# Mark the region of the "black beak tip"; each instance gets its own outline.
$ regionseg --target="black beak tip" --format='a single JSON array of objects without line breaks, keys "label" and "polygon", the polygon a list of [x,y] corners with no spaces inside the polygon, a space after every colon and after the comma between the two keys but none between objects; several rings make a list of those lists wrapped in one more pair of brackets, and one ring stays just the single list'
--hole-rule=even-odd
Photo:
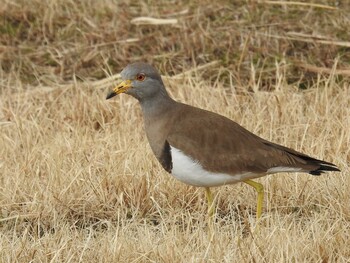
[{"label": "black beak tip", "polygon": [[117,95],[117,93],[113,91],[111,92],[107,95],[106,100],[107,100]]}]

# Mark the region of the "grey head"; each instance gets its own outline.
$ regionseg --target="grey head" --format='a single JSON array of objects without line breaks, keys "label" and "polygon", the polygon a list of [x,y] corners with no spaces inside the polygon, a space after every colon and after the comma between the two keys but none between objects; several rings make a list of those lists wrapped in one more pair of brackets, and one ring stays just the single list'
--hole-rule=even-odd
[{"label": "grey head", "polygon": [[107,99],[111,98],[121,93],[125,93],[134,97],[141,102],[160,96],[168,96],[164,86],[163,82],[159,73],[154,67],[149,64],[142,62],[137,62],[128,65],[122,70],[121,74],[122,82],[115,87],[112,92],[108,94]]}]

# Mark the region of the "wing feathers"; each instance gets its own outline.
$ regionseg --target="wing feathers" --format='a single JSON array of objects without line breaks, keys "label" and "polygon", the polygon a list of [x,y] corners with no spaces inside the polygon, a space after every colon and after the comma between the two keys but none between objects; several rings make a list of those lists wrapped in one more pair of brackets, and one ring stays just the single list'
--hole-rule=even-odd
[{"label": "wing feathers", "polygon": [[175,120],[168,136],[168,140],[171,145],[179,149],[195,160],[199,161],[204,168],[209,171],[235,175],[244,172],[249,172],[257,174],[263,174],[279,172],[307,172],[314,175],[318,175],[325,171],[340,171],[334,164],[313,158],[289,148],[267,141],[253,134],[236,123],[225,117],[214,113],[182,104],[181,108],[178,112],[178,116]]}]

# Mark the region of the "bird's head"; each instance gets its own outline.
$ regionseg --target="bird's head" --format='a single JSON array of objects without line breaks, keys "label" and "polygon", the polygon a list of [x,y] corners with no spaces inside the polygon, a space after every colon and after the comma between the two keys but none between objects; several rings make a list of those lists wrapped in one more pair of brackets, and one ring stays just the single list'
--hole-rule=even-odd
[{"label": "bird's head", "polygon": [[121,73],[122,82],[119,84],[108,94],[106,99],[109,99],[121,93],[125,93],[130,95],[141,101],[155,96],[160,93],[166,93],[161,77],[157,71],[154,67],[146,63],[140,62],[130,64],[123,69]]}]

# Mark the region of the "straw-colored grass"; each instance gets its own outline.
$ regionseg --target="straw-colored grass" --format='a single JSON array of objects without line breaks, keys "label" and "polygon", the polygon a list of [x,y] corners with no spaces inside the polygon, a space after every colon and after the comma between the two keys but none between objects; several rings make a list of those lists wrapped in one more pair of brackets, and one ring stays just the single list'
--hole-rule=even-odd
[{"label": "straw-colored grass", "polygon": [[[170,4],[130,6],[128,1],[91,1],[90,5],[77,1],[47,1],[49,7],[44,8],[39,1],[32,0],[17,4],[8,0],[1,8],[3,16],[0,31],[9,33],[1,36],[0,76],[0,262],[347,262],[350,257],[350,168],[350,96],[348,75],[337,74],[336,69],[348,70],[343,47],[331,46],[324,58],[313,60],[324,48],[320,42],[314,50],[305,44],[305,53],[276,55],[275,47],[293,49],[287,40],[266,39],[254,33],[239,35],[240,20],[244,26],[257,26],[255,16],[248,22],[246,13],[236,18],[235,41],[242,46],[229,46],[225,35],[220,37],[224,25],[233,19],[225,9],[206,1],[207,7],[197,7],[182,2],[172,10],[182,27],[174,30],[186,37],[179,43],[169,24],[163,28],[135,27],[128,24],[136,15],[170,19],[175,16],[159,15],[170,12]],[[175,180],[161,168],[151,151],[143,130],[142,115],[136,100],[123,94],[109,101],[105,97],[109,86],[97,79],[118,73],[126,63],[140,58],[150,61],[160,69],[169,91],[177,100],[225,115],[262,137],[336,164],[343,172],[326,174],[318,177],[305,174],[278,174],[258,179],[266,188],[265,207],[258,231],[253,231],[255,224],[256,194],[249,186],[242,184],[213,188],[216,196],[217,210],[213,232],[207,231],[206,202],[203,189],[187,186]],[[266,13],[278,17],[280,7],[284,15],[306,11],[304,6],[283,6],[268,4],[258,6]],[[140,42],[106,44],[118,40],[111,30],[122,25],[130,26],[116,31],[131,30],[125,38],[144,38],[145,47],[138,46]],[[317,68],[329,68],[329,72],[314,72],[298,76],[290,76],[305,69],[291,66],[292,58]],[[254,3],[243,1],[238,8],[252,15],[259,11]],[[339,10],[337,16],[321,13],[332,17],[336,29],[346,19]],[[202,17],[203,12],[212,16],[193,29],[189,26]],[[336,32],[315,23],[316,28],[333,38]],[[209,35],[196,40],[200,31],[206,28]],[[158,34],[165,34],[161,44],[153,41]],[[260,51],[269,56],[259,63]],[[34,33],[47,40],[46,44],[41,43]],[[32,26],[15,28],[22,22]],[[322,12],[309,7],[308,12]],[[202,52],[208,52],[208,56],[198,57]],[[81,54],[89,62],[78,59]],[[215,53],[216,44],[222,48]],[[170,77],[185,71],[189,73]],[[115,4],[119,8],[114,15]],[[222,52],[226,44],[227,53]]]}]

